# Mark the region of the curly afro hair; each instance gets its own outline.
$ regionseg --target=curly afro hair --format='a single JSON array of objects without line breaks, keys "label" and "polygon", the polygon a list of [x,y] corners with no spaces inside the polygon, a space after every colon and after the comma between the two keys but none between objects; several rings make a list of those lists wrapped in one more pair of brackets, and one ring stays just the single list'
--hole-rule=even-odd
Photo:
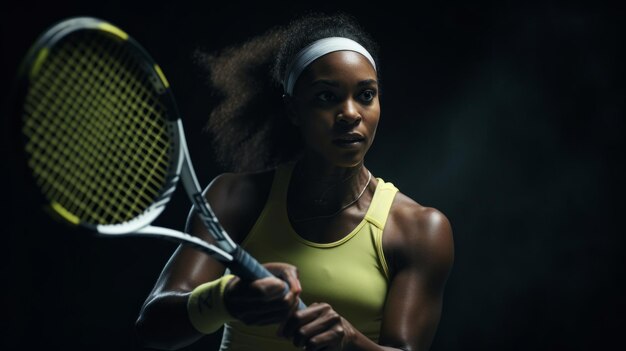
[{"label": "curly afro hair", "polygon": [[373,57],[378,67],[378,46],[353,17],[343,13],[331,14],[311,13],[295,19],[285,26],[278,26],[241,44],[229,47],[216,53],[196,52],[196,58],[198,63],[207,69],[211,88],[218,98],[218,104],[211,112],[207,125],[216,159],[225,170],[239,172],[268,169],[297,157],[303,149],[298,129],[291,124],[287,116],[282,97],[283,93],[282,81],[286,68],[294,56],[303,48],[312,42],[323,38],[336,36],[349,38],[358,42],[368,50]]}]

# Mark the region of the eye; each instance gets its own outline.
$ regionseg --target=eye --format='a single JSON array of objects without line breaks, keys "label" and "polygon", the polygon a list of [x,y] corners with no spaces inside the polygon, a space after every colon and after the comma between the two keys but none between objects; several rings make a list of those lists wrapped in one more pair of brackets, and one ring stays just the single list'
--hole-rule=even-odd
[{"label": "eye", "polygon": [[319,93],[315,96],[321,101],[324,102],[331,102],[335,100],[336,98],[336,97],[332,92],[328,91],[324,91]]},{"label": "eye", "polygon": [[359,97],[362,101],[370,103],[376,96],[376,91],[374,90],[369,90],[369,89],[362,92]]}]

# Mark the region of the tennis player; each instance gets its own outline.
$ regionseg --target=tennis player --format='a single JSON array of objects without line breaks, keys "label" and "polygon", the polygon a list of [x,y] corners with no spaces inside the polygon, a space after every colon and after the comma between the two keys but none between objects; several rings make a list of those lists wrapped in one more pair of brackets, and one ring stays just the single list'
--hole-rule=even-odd
[{"label": "tennis player", "polygon": [[[201,62],[209,68],[212,87],[220,93],[221,103],[213,110],[209,123],[218,160],[234,172],[217,176],[204,191],[219,220],[230,236],[278,277],[246,282],[227,272],[221,263],[188,246],[180,246],[168,261],[136,320],[139,338],[145,346],[162,349],[177,349],[191,344],[206,335],[223,329],[221,350],[427,350],[433,341],[440,318],[444,288],[454,260],[451,224],[439,210],[423,206],[400,192],[393,184],[373,175],[364,165],[364,159],[373,142],[381,112],[377,45],[350,15],[311,14],[215,55],[199,55]],[[212,240],[192,211],[188,220],[187,231],[208,241]],[[307,307],[299,310],[299,298]]]}]

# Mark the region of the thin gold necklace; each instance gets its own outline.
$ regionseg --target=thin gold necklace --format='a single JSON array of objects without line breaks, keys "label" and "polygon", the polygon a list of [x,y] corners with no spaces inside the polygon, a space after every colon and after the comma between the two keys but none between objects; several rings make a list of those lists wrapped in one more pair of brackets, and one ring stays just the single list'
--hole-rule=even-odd
[{"label": "thin gold necklace", "polygon": [[364,187],[356,198],[347,204],[343,206],[338,210],[332,214],[310,217],[302,219],[292,219],[292,223],[298,223],[310,221],[317,219],[328,218],[334,217],[358,201],[362,197],[371,181],[372,175],[368,169],[368,179]]}]

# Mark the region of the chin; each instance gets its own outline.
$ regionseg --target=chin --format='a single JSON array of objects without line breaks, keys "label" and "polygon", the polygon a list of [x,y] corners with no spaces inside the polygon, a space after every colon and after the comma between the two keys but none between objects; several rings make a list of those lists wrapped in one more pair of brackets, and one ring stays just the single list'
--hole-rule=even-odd
[{"label": "chin", "polygon": [[309,154],[320,161],[323,160],[336,167],[347,168],[351,168],[356,167],[363,163],[364,158],[368,148],[343,148],[331,147],[327,148],[309,149]]},{"label": "chin", "polygon": [[334,155],[330,161],[335,165],[339,167],[346,168],[352,168],[357,166],[361,164],[364,160],[363,156],[359,153],[352,155]]}]

